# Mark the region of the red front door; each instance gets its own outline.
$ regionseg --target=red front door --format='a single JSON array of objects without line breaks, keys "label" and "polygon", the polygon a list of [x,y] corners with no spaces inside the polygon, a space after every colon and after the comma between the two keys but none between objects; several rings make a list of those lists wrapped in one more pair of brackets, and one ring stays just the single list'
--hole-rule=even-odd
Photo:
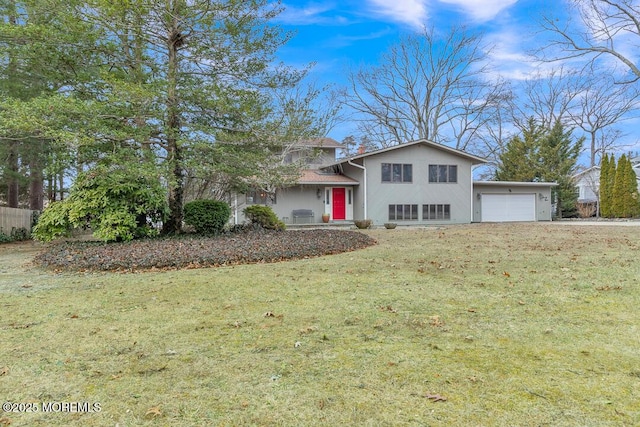
[{"label": "red front door", "polygon": [[346,218],[345,188],[332,188],[332,220],[345,220]]}]

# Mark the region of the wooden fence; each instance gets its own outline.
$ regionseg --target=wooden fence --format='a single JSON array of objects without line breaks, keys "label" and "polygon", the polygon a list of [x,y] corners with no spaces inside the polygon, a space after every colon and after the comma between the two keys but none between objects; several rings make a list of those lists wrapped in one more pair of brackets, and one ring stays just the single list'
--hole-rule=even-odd
[{"label": "wooden fence", "polygon": [[4,207],[0,207],[0,232],[10,235],[14,229],[24,228],[30,232],[31,228],[32,214],[33,211],[28,209],[20,209]]}]

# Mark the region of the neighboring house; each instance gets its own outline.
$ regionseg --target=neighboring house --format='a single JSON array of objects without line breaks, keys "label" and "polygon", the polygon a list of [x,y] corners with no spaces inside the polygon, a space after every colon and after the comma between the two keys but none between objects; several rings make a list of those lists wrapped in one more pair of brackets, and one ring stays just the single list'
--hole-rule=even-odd
[{"label": "neighboring house", "polygon": [[357,155],[347,159],[335,160],[335,150],[341,148],[340,144],[328,138],[304,142],[304,146],[320,150],[322,161],[313,164],[314,168],[305,170],[295,186],[277,190],[274,198],[247,197],[236,205],[237,218],[241,219],[239,212],[244,204],[263,202],[271,206],[278,217],[288,224],[307,222],[320,224],[323,212],[329,214],[332,222],[351,221],[355,219],[372,219],[375,225],[392,222],[402,225],[419,224],[458,224],[475,222],[530,221],[551,221],[551,188],[555,183],[537,183],[473,181],[473,168],[486,163],[485,159],[426,140],[420,140]]},{"label": "neighboring house", "polygon": [[578,203],[587,204],[597,203],[599,199],[600,171],[600,166],[593,166],[576,174],[572,177],[575,184],[578,189]]},{"label": "neighboring house", "polygon": [[[600,175],[600,166],[594,166],[573,175],[574,182],[578,189],[578,203],[587,204],[597,203],[599,197]],[[640,157],[631,158],[632,168],[636,174],[639,192],[640,190]]]}]

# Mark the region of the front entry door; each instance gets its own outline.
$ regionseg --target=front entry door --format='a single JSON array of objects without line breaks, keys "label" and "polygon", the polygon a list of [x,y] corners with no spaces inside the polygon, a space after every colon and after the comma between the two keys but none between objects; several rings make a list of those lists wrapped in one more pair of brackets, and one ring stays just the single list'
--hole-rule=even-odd
[{"label": "front entry door", "polygon": [[332,220],[346,220],[346,215],[345,188],[332,188]]}]

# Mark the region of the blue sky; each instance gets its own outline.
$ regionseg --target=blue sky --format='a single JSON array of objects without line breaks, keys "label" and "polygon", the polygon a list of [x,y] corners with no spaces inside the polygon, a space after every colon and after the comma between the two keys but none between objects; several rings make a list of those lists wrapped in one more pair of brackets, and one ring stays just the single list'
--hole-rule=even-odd
[{"label": "blue sky", "polygon": [[313,61],[317,63],[314,73],[322,78],[339,77],[348,66],[364,63],[376,63],[379,55],[402,35],[411,32],[418,32],[425,26],[446,32],[453,25],[465,25],[471,30],[479,30],[485,33],[487,42],[495,47],[492,58],[502,64],[503,73],[509,77],[521,78],[533,70],[526,65],[525,51],[532,46],[536,38],[536,25],[543,12],[549,12],[547,5],[560,3],[535,0],[328,0],[289,0],[284,2],[286,10],[279,18],[279,22],[284,28],[296,31],[297,35],[281,52],[281,57],[291,64],[302,65]]},{"label": "blue sky", "polygon": [[[472,31],[481,32],[487,45],[493,47],[488,57],[495,73],[514,82],[530,79],[537,74],[560,64],[534,64],[526,53],[544,44],[547,35],[540,31],[540,23],[544,15],[558,17],[561,23],[566,17],[564,4],[566,0],[327,0],[283,0],[285,10],[278,18],[277,23],[287,30],[294,30],[297,34],[279,53],[281,59],[290,65],[301,67],[310,63],[316,63],[309,78],[320,84],[331,83],[344,86],[348,70],[363,65],[377,65],[379,57],[392,44],[396,43],[402,35],[412,32],[418,32],[426,26],[447,34],[452,25],[463,26]],[[339,141],[357,131],[345,124],[333,129],[328,135]],[[640,147],[634,126],[629,137],[636,150]]]}]

